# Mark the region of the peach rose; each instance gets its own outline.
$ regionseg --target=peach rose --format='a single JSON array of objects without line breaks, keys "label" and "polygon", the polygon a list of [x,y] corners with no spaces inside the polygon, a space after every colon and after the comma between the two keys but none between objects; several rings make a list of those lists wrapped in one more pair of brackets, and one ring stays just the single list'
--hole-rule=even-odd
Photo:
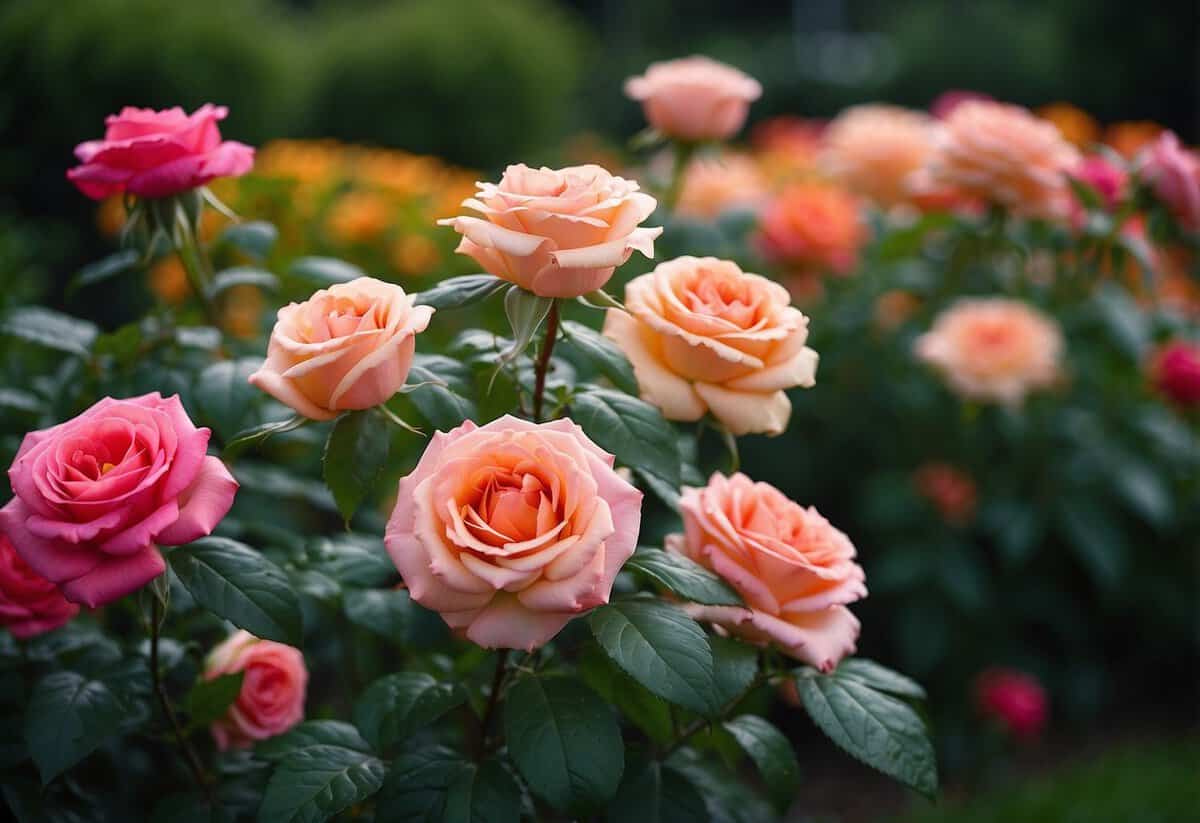
[{"label": "peach rose", "polygon": [[716,157],[699,157],[692,160],[686,168],[676,208],[676,214],[712,221],[726,211],[735,208],[756,209],[766,197],[767,185],[757,165],[745,155],[731,153]]},{"label": "peach rose", "polygon": [[67,600],[53,583],[32,570],[18,554],[7,536],[0,532],[0,625],[6,626],[15,638],[28,638],[50,631],[67,623],[79,612],[79,606]]},{"label": "peach rose", "polygon": [[640,523],[642,494],[613,470],[614,458],[592,443],[578,426],[566,418],[538,425],[506,415],[479,428],[469,420],[448,433],[436,433],[413,472],[400,480],[396,505],[386,530],[385,546],[415,601],[439,613],[453,630],[482,647],[536,649],[553,638],[573,616],[607,602],[616,574],[635,549]]},{"label": "peach rose", "polygon": [[923,168],[933,151],[935,130],[931,119],[925,114],[890,105],[872,104],[852,107],[843,112],[830,124],[825,133],[825,146],[819,162],[831,177],[852,191],[871,200],[886,209],[908,201],[911,189],[910,181],[914,174]]},{"label": "peach rose", "polygon": [[952,187],[968,195],[1004,206],[1020,214],[1042,217],[1057,217],[1065,214],[1070,205],[1069,188],[1065,175],[1078,163],[1079,155],[1075,148],[1063,138],[1057,127],[1019,106],[983,101],[968,101],[954,108],[943,122],[929,167],[931,185]]},{"label": "peach rose", "polygon": [[625,84],[625,95],[642,104],[645,117],[652,127],[671,138],[687,141],[722,140],[730,138],[742,128],[747,117],[750,103],[762,96],[762,87],[755,79],[734,68],[701,55],[651,64],[643,75],[629,78]]},{"label": "peach rose", "polygon": [[461,205],[482,214],[483,218],[462,216],[439,220],[439,225],[451,226],[463,237],[455,251],[472,257],[488,272],[543,297],[574,298],[602,287],[635,250],[652,259],[654,240],[663,229],[638,227],[656,208],[656,199],[640,191],[637,183],[614,176],[598,165],[575,166],[556,170],[545,167],[536,170],[519,163],[508,167],[498,184],[479,182],[476,197],[465,199]]},{"label": "peach rose", "polygon": [[213,723],[210,729],[219,750],[246,748],[255,742],[281,734],[299,723],[303,718],[308,672],[301,651],[291,646],[258,638],[243,630],[238,630],[213,649],[206,658],[203,679],[210,680],[222,675],[243,673],[241,690],[225,716]]},{"label": "peach rose", "polygon": [[413,306],[413,297],[398,286],[365,276],[315,292],[305,303],[292,303],[280,309],[271,335],[265,362],[249,379],[251,383],[304,416],[316,420],[330,420],[343,411],[365,409],[384,403],[404,385],[415,352],[415,335],[426,329],[434,310],[428,306]]},{"label": "peach rose", "polygon": [[787,654],[828,673],[845,655],[853,653],[861,624],[845,606],[866,596],[865,573],[855,561],[856,550],[848,538],[813,509],[797,505],[768,483],[754,482],[740,472],[730,477],[714,474],[705,488],[684,488],[681,503],[685,533],[666,536],[665,549],[690,558],[726,580],[743,598],[748,607],[686,606],[695,619],[711,622],[732,634],[755,643],[776,645]]},{"label": "peach rose", "polygon": [[682,257],[659,264],[654,271],[634,279],[625,288],[625,303],[628,311],[608,310],[602,333],[616,342],[632,363],[643,399],[659,407],[667,419],[693,421],[710,412],[735,435],[758,432],[776,435],[785,430],[792,408],[784,389],[814,385],[818,354],[807,346],[808,318],[791,305],[786,289],[758,274],[744,273],[735,262],[713,258]]},{"label": "peach rose", "polygon": [[1167,207],[1186,231],[1200,232],[1200,155],[1183,147],[1174,132],[1164,132],[1140,154],[1138,163],[1143,178],[1153,187],[1155,194]]},{"label": "peach rose", "polygon": [[931,330],[917,339],[915,349],[917,357],[941,371],[953,390],[969,399],[1018,404],[1030,390],[1052,385],[1059,377],[1063,343],[1058,325],[1050,318],[1020,301],[1002,298],[964,299],[937,317]]},{"label": "peach rose", "polygon": [[1072,104],[1060,101],[1042,106],[1036,110],[1037,116],[1054,124],[1065,139],[1080,149],[1086,148],[1097,141],[1100,137],[1101,132],[1099,123],[1087,112]]},{"label": "peach rose", "polygon": [[859,249],[867,241],[867,230],[861,219],[858,200],[843,189],[817,183],[797,183],[787,188],[767,204],[760,219],[759,244],[766,258],[802,272],[829,271],[840,274],[847,274],[857,262]]}]

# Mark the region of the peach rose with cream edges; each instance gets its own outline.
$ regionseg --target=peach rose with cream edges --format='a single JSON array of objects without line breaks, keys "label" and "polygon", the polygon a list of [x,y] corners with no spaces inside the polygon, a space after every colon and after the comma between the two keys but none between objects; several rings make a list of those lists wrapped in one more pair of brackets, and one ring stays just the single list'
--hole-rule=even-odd
[{"label": "peach rose with cream edges", "polygon": [[810,507],[805,509],[768,484],[754,481],[739,472],[731,477],[714,474],[705,488],[684,488],[680,504],[685,532],[666,536],[664,548],[695,561],[724,579],[742,595],[747,607],[687,605],[687,610],[695,619],[713,623],[725,631],[753,643],[775,645],[785,653],[828,673],[843,657],[854,652],[861,624],[845,606],[866,596],[865,574],[855,560],[856,551],[848,537]]},{"label": "peach rose with cream edges", "polygon": [[476,196],[461,203],[484,216],[480,217],[461,216],[439,220],[439,224],[453,227],[462,237],[456,251],[474,258],[486,271],[545,298],[574,298],[601,288],[635,250],[652,259],[653,242],[663,229],[638,227],[656,208],[656,199],[639,190],[638,183],[615,176],[598,165],[580,165],[556,170],[545,167],[536,170],[520,164],[509,166],[498,184],[479,182]]},{"label": "peach rose with cream edges", "polygon": [[258,638],[240,629],[212,650],[205,661],[204,680],[210,680],[222,675],[243,673],[243,681],[238,695],[224,717],[213,723],[210,729],[219,750],[245,748],[257,741],[280,735],[303,720],[308,673],[302,653],[292,646]]},{"label": "peach rose with cream edges", "polygon": [[384,403],[404,385],[415,353],[415,335],[426,329],[434,310],[427,306],[413,306],[413,298],[400,287],[365,276],[318,292],[302,303],[292,303],[280,309],[269,341],[267,358],[262,367],[249,378],[251,383],[310,420],[330,420],[344,411],[365,409]]},{"label": "peach rose with cream edges", "polygon": [[603,333],[619,345],[633,365],[643,399],[659,407],[669,420],[695,421],[709,412],[736,435],[758,432],[774,435],[785,430],[792,408],[785,389],[814,385],[818,354],[806,346],[809,319],[790,304],[788,290],[760,275],[743,272],[735,262],[713,258],[682,257],[661,264],[652,272],[634,279],[625,288],[625,303],[628,311],[608,310]]},{"label": "peach rose with cream edges", "polygon": [[613,470],[614,458],[592,443],[578,426],[566,418],[538,425],[506,415],[480,428],[469,420],[448,433],[436,433],[413,472],[400,480],[396,505],[386,530],[385,546],[415,601],[439,613],[453,630],[482,647],[536,649],[552,639],[575,615],[607,602],[616,574],[635,549],[640,523],[642,494]]},{"label": "peach rose with cream edges", "polygon": [[742,128],[747,117],[750,103],[762,96],[762,88],[758,81],[733,67],[702,56],[691,57],[651,64],[643,75],[629,78],[625,84],[625,95],[642,104],[645,117],[652,127],[671,138],[687,141],[722,140],[732,137]]}]

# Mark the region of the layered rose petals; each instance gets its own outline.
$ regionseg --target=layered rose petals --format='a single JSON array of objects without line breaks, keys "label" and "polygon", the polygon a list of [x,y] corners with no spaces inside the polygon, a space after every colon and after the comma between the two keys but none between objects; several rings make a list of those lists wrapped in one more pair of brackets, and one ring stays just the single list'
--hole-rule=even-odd
[{"label": "layered rose petals", "polygon": [[636,547],[642,495],[613,470],[613,457],[595,446],[572,421],[564,419],[538,425],[507,416],[480,427],[469,421],[448,433],[437,432],[413,472],[400,481],[396,505],[387,528],[385,544],[414,600],[440,613],[451,628],[482,647],[535,649],[553,638],[574,615],[607,602],[615,576]]},{"label": "layered rose petals", "polygon": [[762,88],[758,81],[733,67],[702,56],[691,57],[651,64],[643,75],[629,78],[625,85],[625,95],[641,103],[646,118],[650,125],[661,133],[677,140],[692,141],[729,139],[741,129],[747,117],[750,103],[762,96]]},{"label": "layered rose petals", "polygon": [[842,657],[854,651],[861,624],[845,606],[866,596],[863,570],[855,561],[856,551],[847,536],[827,522],[814,508],[803,508],[766,483],[756,483],[740,473],[728,478],[715,473],[705,488],[684,488],[680,504],[685,532],[666,536],[665,547],[698,563],[725,579],[744,598],[747,608],[688,605],[689,613],[753,643],[775,645],[787,654],[825,671],[831,671]]},{"label": "layered rose petals", "polygon": [[16,638],[28,638],[57,628],[70,621],[79,612],[79,606],[66,600],[54,584],[31,569],[17,553],[8,537],[0,532],[0,624],[6,627]]},{"label": "layered rose petals", "polygon": [[1139,154],[1138,163],[1142,176],[1152,187],[1156,196],[1164,203],[1184,230],[1192,232],[1200,232],[1200,155],[1182,146],[1177,136],[1171,132],[1163,132]]},{"label": "layered rose petals", "polygon": [[237,484],[219,458],[205,455],[211,431],[194,426],[176,395],[165,399],[156,393],[123,400],[105,398],[71,421],[27,434],[8,472],[15,496],[0,512],[0,530],[7,534],[22,559],[37,573],[58,585],[68,600],[95,607],[132,592],[163,572],[166,566],[156,546],[184,544],[210,533],[231,507]]},{"label": "layered rose petals", "polygon": [[913,190],[912,182],[928,161],[934,149],[935,125],[927,115],[895,106],[872,104],[849,108],[832,121],[824,133],[825,146],[820,158],[821,165],[833,178],[852,191],[873,201],[882,208],[887,209],[910,201]]},{"label": "layered rose petals", "polygon": [[303,719],[308,674],[302,653],[298,649],[281,643],[260,639],[243,630],[236,632],[211,651],[205,663],[204,679],[210,680],[222,675],[243,673],[242,684],[238,695],[224,716],[209,727],[219,750],[224,750],[248,747],[256,741],[266,739],[285,732]]},{"label": "layered rose petals", "polygon": [[785,430],[792,408],[785,389],[814,385],[818,354],[806,346],[808,318],[792,306],[786,290],[764,277],[744,272],[733,262],[714,258],[682,257],[660,264],[654,271],[634,279],[626,286],[625,301],[628,312],[612,309],[607,314],[603,334],[614,340],[632,362],[642,397],[660,408],[667,419],[693,421],[709,412],[737,435],[756,432],[777,434]]},{"label": "layered rose petals", "polygon": [[637,183],[614,176],[596,164],[557,169],[532,169],[522,164],[509,166],[498,184],[480,182],[476,196],[461,203],[483,217],[462,216],[440,220],[439,224],[453,227],[462,237],[456,251],[474,258],[486,271],[543,297],[572,298],[600,289],[635,250],[652,259],[653,242],[663,229],[638,227],[656,208],[656,199],[640,191]]}]

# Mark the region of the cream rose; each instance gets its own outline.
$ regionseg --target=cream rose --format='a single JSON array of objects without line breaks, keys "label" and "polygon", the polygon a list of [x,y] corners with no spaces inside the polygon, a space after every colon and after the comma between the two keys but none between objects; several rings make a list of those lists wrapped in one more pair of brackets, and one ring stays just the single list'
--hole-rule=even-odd
[{"label": "cream rose", "polygon": [[464,200],[462,205],[483,215],[479,217],[461,216],[440,220],[438,224],[452,227],[463,237],[456,251],[474,258],[486,271],[543,297],[572,298],[600,289],[635,250],[652,259],[654,240],[663,229],[638,227],[656,208],[656,199],[639,190],[638,183],[614,176],[598,165],[533,169],[521,164],[509,166],[498,184],[480,182],[475,197]]},{"label": "cream rose", "polygon": [[479,428],[469,420],[449,433],[436,433],[413,472],[400,480],[396,505],[386,530],[385,546],[415,601],[439,613],[452,629],[482,647],[535,649],[549,641],[573,616],[607,602],[617,572],[634,551],[639,530],[642,494],[613,470],[614,458],[592,443],[577,425],[566,418],[539,425],[507,416]]},{"label": "cream rose", "polygon": [[742,128],[747,117],[750,103],[762,96],[762,88],[758,81],[735,68],[702,56],[691,57],[651,64],[643,75],[629,78],[625,85],[625,95],[642,104],[647,121],[660,132],[673,138],[686,141],[719,140],[730,138]]},{"label": "cream rose", "polygon": [[267,360],[250,378],[250,382],[307,418],[326,421],[347,410],[367,409],[385,402],[405,384],[415,350],[415,335],[426,329],[434,310],[426,306],[413,306],[412,299],[398,286],[366,277],[318,291],[304,303],[293,303],[280,309],[270,338]]},{"label": "cream rose", "polygon": [[725,579],[745,600],[747,608],[691,605],[686,607],[695,619],[711,622],[730,633],[754,643],[775,645],[787,654],[827,672],[854,649],[861,625],[845,605],[867,596],[864,571],[855,561],[856,551],[850,540],[815,510],[797,505],[768,483],[754,482],[741,473],[728,477],[715,473],[705,488],[684,488],[680,504],[685,532],[666,536],[665,549],[687,557]]},{"label": "cream rose", "polygon": [[808,318],[791,305],[787,290],[758,274],[745,273],[734,262],[712,258],[683,257],[660,264],[654,271],[630,281],[624,293],[628,313],[613,309],[607,313],[603,333],[617,343],[632,363],[643,398],[659,407],[667,419],[693,421],[709,412],[737,435],[755,432],[779,435],[786,427],[792,407],[784,389],[814,385],[818,354],[806,346]]}]

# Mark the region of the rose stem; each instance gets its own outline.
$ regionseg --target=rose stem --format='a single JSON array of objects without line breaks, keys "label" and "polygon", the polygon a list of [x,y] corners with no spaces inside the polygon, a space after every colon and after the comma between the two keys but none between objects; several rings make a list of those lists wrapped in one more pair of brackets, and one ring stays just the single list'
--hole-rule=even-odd
[{"label": "rose stem", "polygon": [[177,744],[183,753],[188,766],[197,784],[204,793],[210,805],[214,804],[214,798],[203,769],[195,752],[187,741],[182,728],[171,704],[162,681],[159,666],[159,627],[163,615],[161,602],[157,596],[151,596],[152,612],[150,626],[150,665],[153,688],[163,713],[172,727]]},{"label": "rose stem", "polygon": [[543,408],[543,399],[546,375],[557,334],[559,322],[558,307],[558,300],[554,298],[547,316],[545,338],[535,367],[535,384],[533,402],[533,414],[534,422],[540,422]]},{"label": "rose stem", "polygon": [[[657,759],[663,762],[694,735],[706,727],[710,726],[714,721],[703,717],[695,720],[688,724],[672,743],[660,752]],[[764,672],[760,671],[746,689],[722,707],[716,720],[721,720],[739,703],[749,694],[768,680],[769,676]]]},{"label": "rose stem", "polygon": [[507,662],[510,653],[510,649],[501,649],[498,655],[487,704],[480,725],[480,757],[487,751],[487,738],[491,719],[495,711],[507,672]]},{"label": "rose stem", "polygon": [[668,210],[674,212],[682,188],[687,166],[695,152],[696,144],[689,141],[675,141],[673,145],[674,161],[671,180],[668,187],[664,193],[662,205]]}]

